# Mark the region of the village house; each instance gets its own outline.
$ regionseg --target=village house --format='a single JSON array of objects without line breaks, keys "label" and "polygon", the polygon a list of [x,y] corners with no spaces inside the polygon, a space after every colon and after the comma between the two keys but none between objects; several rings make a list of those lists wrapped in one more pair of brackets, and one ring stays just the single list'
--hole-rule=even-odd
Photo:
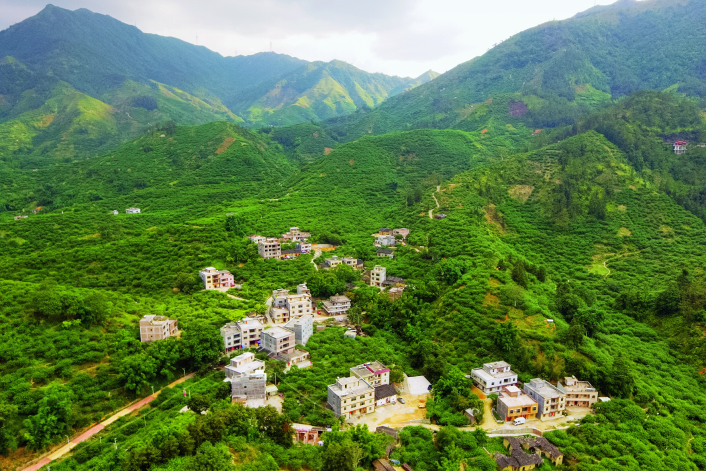
[{"label": "village house", "polygon": [[294,247],[302,253],[310,253],[312,249],[312,244],[308,242],[297,242]]},{"label": "village house", "polygon": [[343,415],[347,418],[357,415],[372,413],[375,407],[375,388],[365,381],[356,377],[346,377],[344,378],[338,378],[335,384],[328,386],[328,403],[337,417]]},{"label": "village house", "polygon": [[496,410],[499,416],[508,422],[513,421],[517,418],[522,417],[526,419],[535,418],[538,410],[538,405],[536,401],[516,386],[508,386],[503,389],[501,394],[498,398],[497,403]]},{"label": "village house", "polygon": [[300,231],[298,227],[290,227],[290,231],[282,235],[281,241],[285,242],[290,242],[305,241],[312,236],[310,233]]},{"label": "village house", "polygon": [[380,247],[383,246],[395,246],[396,240],[394,236],[390,234],[391,235],[376,235],[375,247],[376,246]]},{"label": "village house", "polygon": [[389,375],[390,369],[378,361],[374,361],[353,367],[350,368],[350,376],[364,380],[369,384],[375,387],[382,385],[389,384]]},{"label": "village house", "polygon": [[435,218],[439,220],[447,218],[447,214],[445,214],[441,213],[434,216]]},{"label": "village house", "polygon": [[410,232],[410,230],[406,228],[399,228],[393,230],[393,235],[397,236],[398,235],[402,236],[403,240],[406,240]]},{"label": "village house", "polygon": [[116,210],[114,210],[110,212],[114,215],[118,215],[120,213]]},{"label": "village house", "polygon": [[287,249],[281,251],[281,256],[279,257],[283,260],[292,259],[300,256],[303,253],[298,249]]},{"label": "village house", "polygon": [[375,387],[375,403],[376,407],[384,406],[390,404],[397,404],[397,392],[395,386],[391,384],[383,384]]},{"label": "village house", "polygon": [[378,248],[377,251],[377,257],[386,257],[391,259],[394,258],[394,251],[390,249],[382,248]]},{"label": "village house", "polygon": [[528,383],[524,383],[524,391],[534,399],[538,404],[537,418],[543,420],[555,418],[559,417],[566,406],[566,393],[553,385],[547,381],[538,378],[534,378]]},{"label": "village house", "polygon": [[19,216],[15,216],[14,219],[15,220],[25,219],[29,217],[25,215],[17,215]]},{"label": "village house", "polygon": [[294,352],[295,342],[295,335],[292,331],[278,327],[272,327],[274,328],[264,329],[261,333],[261,347],[270,354],[282,353],[286,354]]},{"label": "village house", "polygon": [[306,344],[313,333],[313,322],[314,318],[312,314],[308,314],[303,316],[292,319],[283,326],[295,334],[295,343],[301,345],[306,345]]},{"label": "village house", "polygon": [[376,265],[373,269],[370,274],[370,285],[372,286],[383,287],[383,284],[386,280],[386,268],[382,266]]},{"label": "village house", "polygon": [[477,422],[476,415],[476,410],[469,408],[464,411],[464,416],[469,420],[469,424],[473,425]]},{"label": "village house", "polygon": [[281,258],[281,245],[278,239],[274,238],[266,238],[268,239],[258,241],[258,253],[263,259],[274,258],[278,259]]},{"label": "village house", "polygon": [[380,228],[377,234],[375,235],[386,236],[393,235],[393,230],[390,228]]},{"label": "village house", "polygon": [[301,350],[295,348],[291,353],[286,353],[280,352],[276,353],[272,353],[267,357],[270,359],[286,362],[286,366],[285,371],[289,370],[290,366],[296,365],[300,368],[305,368],[312,365],[309,360],[310,356],[309,352]]},{"label": "village house", "polygon": [[482,368],[472,369],[471,378],[477,388],[481,390],[485,395],[495,392],[499,392],[503,387],[510,386],[518,386],[518,377],[516,373],[512,371],[510,365],[503,361],[484,364]]},{"label": "village house", "polygon": [[390,301],[394,301],[400,298],[405,288],[404,286],[396,286],[398,287],[393,287],[388,290],[388,294]]},{"label": "village house", "polygon": [[503,445],[513,453],[516,450],[524,450],[531,454],[537,455],[541,457],[543,455],[549,459],[556,467],[563,463],[563,455],[558,448],[544,437],[503,437]]},{"label": "village house", "polygon": [[334,296],[331,296],[328,301],[323,301],[322,305],[324,310],[328,315],[332,315],[347,314],[347,313],[351,306],[351,300],[347,297],[343,295],[338,295]]},{"label": "village house", "polygon": [[289,294],[289,291],[285,289],[274,290],[272,294],[272,306],[269,313],[273,323],[286,323],[292,318],[300,317],[306,315],[313,315],[315,310],[310,291],[305,284],[297,285],[297,294]]},{"label": "village house", "polygon": [[337,256],[335,256],[326,259],[320,266],[321,269],[329,269],[334,268],[342,264],[348,265],[355,269],[362,269],[364,264],[363,259],[357,259],[353,257],[345,257],[341,258]]},{"label": "village house", "polygon": [[251,242],[256,244],[260,242],[260,241],[264,241],[268,239],[267,238],[256,234],[254,234],[246,237]]},{"label": "village house", "polygon": [[679,140],[680,141],[675,141],[673,144],[673,149],[675,154],[680,155],[685,153],[687,149],[688,142],[687,141]]},{"label": "village house", "polygon": [[160,315],[146,315],[139,321],[141,342],[150,342],[158,340],[162,340],[178,335],[178,329],[177,320],[168,318]]},{"label": "village house", "polygon": [[204,284],[205,289],[209,290],[221,288],[227,288],[234,287],[234,276],[229,271],[223,270],[221,271],[217,270],[213,267],[207,267],[199,272],[199,274]]},{"label": "village house", "polygon": [[124,211],[128,214],[134,214],[141,213],[141,210],[138,208],[129,208]]},{"label": "village house", "polygon": [[260,345],[261,333],[263,326],[261,322],[253,318],[248,318],[232,323],[228,323],[219,330],[223,338],[225,351],[230,351],[243,348],[257,347]]},{"label": "village house", "polygon": [[231,394],[232,402],[239,402],[244,404],[251,399],[262,400],[266,399],[266,384],[267,376],[265,372],[265,365],[264,361],[255,359],[255,354],[247,352],[231,359],[231,363],[225,367],[225,373],[226,377],[224,381],[231,383]]},{"label": "village house", "polygon": [[565,377],[564,387],[559,383],[557,387],[564,390],[566,394],[566,407],[574,407],[591,408],[598,399],[597,391],[588,381],[580,381],[574,376],[570,377]]},{"label": "village house", "polygon": [[344,338],[348,338],[355,339],[357,336],[357,331],[354,329],[350,329],[349,327],[344,333]]}]

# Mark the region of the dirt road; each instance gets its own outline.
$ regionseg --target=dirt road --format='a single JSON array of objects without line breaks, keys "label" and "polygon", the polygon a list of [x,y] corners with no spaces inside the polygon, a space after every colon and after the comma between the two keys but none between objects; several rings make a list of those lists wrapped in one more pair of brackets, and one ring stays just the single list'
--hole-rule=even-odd
[{"label": "dirt road", "polygon": [[[436,204],[436,208],[435,209],[437,209],[441,206],[440,205],[435,195],[435,193],[440,191],[440,185],[438,185],[436,191],[432,193],[432,196]],[[429,218],[432,219],[433,219],[433,213],[434,209],[429,209]]]}]

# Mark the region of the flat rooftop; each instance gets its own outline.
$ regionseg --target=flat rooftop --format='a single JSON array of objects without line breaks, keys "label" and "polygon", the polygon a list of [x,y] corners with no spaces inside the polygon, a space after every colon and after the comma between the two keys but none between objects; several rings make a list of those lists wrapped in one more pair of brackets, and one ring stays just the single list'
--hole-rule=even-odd
[{"label": "flat rooftop", "polygon": [[[333,393],[342,398],[363,393],[374,392],[374,388],[370,386],[365,382],[353,377],[339,378],[337,384],[329,385],[328,387]],[[344,385],[351,385],[357,383],[357,386],[349,387],[346,389],[339,388],[338,384]]]},{"label": "flat rooftop", "polygon": [[537,402],[529,396],[525,394],[521,394],[516,397],[504,395],[499,398],[500,402],[501,401],[509,407],[517,407],[528,406],[537,404]]},{"label": "flat rooftop", "polygon": [[545,398],[557,398],[565,394],[548,382],[544,380],[538,379],[534,379],[529,383],[525,383],[525,387],[532,389],[540,395]]},{"label": "flat rooftop", "polygon": [[279,339],[288,337],[294,335],[294,333],[288,330],[286,330],[280,327],[275,327],[261,331],[263,335],[266,334],[274,338]]},{"label": "flat rooftop", "polygon": [[487,382],[492,380],[496,380],[516,376],[517,374],[511,370],[507,372],[503,372],[492,374],[481,368],[477,368],[472,370],[473,373]]}]

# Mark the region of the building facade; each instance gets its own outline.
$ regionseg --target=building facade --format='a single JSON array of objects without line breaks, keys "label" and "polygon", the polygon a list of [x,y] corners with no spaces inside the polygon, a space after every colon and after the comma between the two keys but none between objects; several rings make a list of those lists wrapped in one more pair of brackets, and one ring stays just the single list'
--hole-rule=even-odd
[{"label": "building facade", "polygon": [[295,344],[306,345],[313,332],[314,319],[313,315],[306,315],[290,320],[285,326],[285,328],[295,333]]},{"label": "building facade", "polygon": [[298,285],[296,294],[290,294],[289,291],[284,289],[274,290],[272,294],[272,306],[270,310],[270,316],[273,322],[277,324],[289,322],[290,319],[308,315],[313,315],[315,309],[310,292],[305,283]]},{"label": "building facade", "polygon": [[169,337],[176,336],[178,333],[178,327],[177,320],[168,318],[164,316],[154,315],[146,315],[139,321],[141,342],[151,342],[157,340],[163,340]]},{"label": "building facade", "polygon": [[389,384],[389,375],[390,369],[380,362],[378,360],[353,367],[350,368],[350,376],[363,380],[367,383],[374,387]]},{"label": "building facade", "polygon": [[348,377],[346,378],[338,378],[336,383],[328,386],[328,403],[337,417],[344,415],[346,418],[373,412],[375,408],[375,389],[364,380],[354,377]]},{"label": "building facade", "polygon": [[207,267],[202,270],[199,273],[205,288],[208,290],[222,288],[229,288],[235,286],[234,281],[234,277],[228,270],[217,270],[213,267]]},{"label": "building facade", "polygon": [[394,258],[394,251],[390,249],[381,248],[377,248],[377,257],[386,257],[391,259]]},{"label": "building facade", "polygon": [[233,402],[244,402],[249,399],[266,399],[266,385],[265,362],[256,359],[254,353],[245,353],[236,357],[232,358],[230,364],[225,367],[225,373],[226,377],[224,381],[231,383],[231,396]]},{"label": "building facade", "polygon": [[128,214],[136,214],[141,213],[141,210],[138,208],[129,208],[124,211]]},{"label": "building facade", "polygon": [[274,258],[278,259],[281,258],[281,245],[278,239],[274,238],[266,238],[268,239],[258,241],[258,253],[263,259]]},{"label": "building facade", "polygon": [[323,301],[322,305],[325,312],[329,315],[338,315],[347,314],[347,313],[351,306],[351,300],[343,295],[337,295],[335,296],[331,296],[328,301]]},{"label": "building facade", "polygon": [[503,361],[485,364],[482,368],[472,369],[471,378],[477,388],[481,390],[484,394],[488,394],[501,391],[503,387],[512,386],[518,386],[518,377],[516,373],[511,370],[511,366]]},{"label": "building facade", "polygon": [[395,387],[391,384],[383,384],[375,387],[375,403],[376,407],[378,407],[390,404],[396,404],[397,400],[397,392]]},{"label": "building facade", "polygon": [[395,239],[394,235],[389,234],[391,235],[376,235],[376,240],[375,245],[378,246],[395,246],[396,239]]},{"label": "building facade", "polygon": [[260,343],[260,334],[263,329],[262,323],[256,319],[251,318],[247,318],[233,323],[228,323],[219,330],[223,338],[225,351],[230,351],[245,348],[258,347]]},{"label": "building facade", "polygon": [[538,404],[533,398],[526,394],[524,394],[522,390],[515,386],[509,386],[502,389],[502,393],[498,399],[496,408],[498,415],[506,421],[512,421],[517,418],[522,417],[526,419],[536,418],[538,408]]},{"label": "building facade", "polygon": [[[598,400],[597,391],[588,381],[580,381],[574,376],[570,377],[565,377],[563,388],[566,394],[566,407],[574,407],[591,408]],[[562,384],[559,383],[557,387],[562,390]]]},{"label": "building facade", "polygon": [[382,287],[384,282],[386,281],[386,268],[382,266],[376,265],[370,273],[370,285],[373,286]]},{"label": "building facade", "polygon": [[566,407],[566,393],[548,382],[539,378],[534,378],[529,383],[525,383],[524,387],[524,391],[538,403],[538,407],[537,418],[544,420],[559,417]]},{"label": "building facade", "polygon": [[261,334],[261,347],[269,353],[281,353],[288,354],[294,352],[295,342],[295,333],[289,330],[278,327],[275,327],[263,330]]}]

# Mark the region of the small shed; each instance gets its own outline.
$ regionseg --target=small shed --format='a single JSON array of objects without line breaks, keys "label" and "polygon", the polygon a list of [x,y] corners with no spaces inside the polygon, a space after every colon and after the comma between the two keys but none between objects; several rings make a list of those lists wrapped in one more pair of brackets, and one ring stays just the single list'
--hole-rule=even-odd
[{"label": "small shed", "polygon": [[344,338],[350,338],[355,339],[357,335],[357,334],[356,330],[347,330],[344,334]]},{"label": "small shed", "polygon": [[278,392],[278,389],[276,385],[272,384],[266,386],[266,392],[267,396],[276,396]]},{"label": "small shed", "polygon": [[473,409],[469,408],[464,411],[464,415],[469,419],[470,424],[476,424],[477,421],[476,420],[475,413]]}]

